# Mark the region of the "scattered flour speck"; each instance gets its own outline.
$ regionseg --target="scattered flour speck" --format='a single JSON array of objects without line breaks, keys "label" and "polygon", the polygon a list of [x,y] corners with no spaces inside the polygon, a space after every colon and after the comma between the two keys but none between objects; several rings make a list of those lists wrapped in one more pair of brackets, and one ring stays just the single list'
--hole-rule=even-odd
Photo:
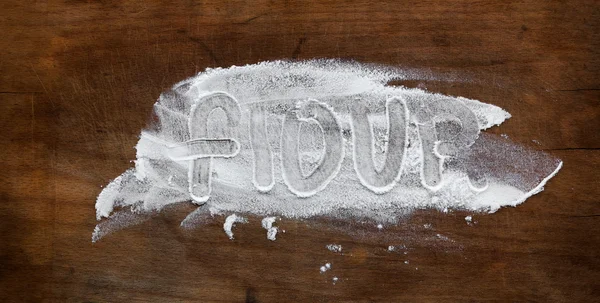
[{"label": "scattered flour speck", "polygon": [[325,273],[327,271],[331,269],[331,263],[326,263],[326,264],[320,267],[320,271],[321,273]]},{"label": "scattered flour speck", "polygon": [[273,226],[273,225],[277,219],[276,217],[265,217],[264,219],[263,217],[261,224],[263,228],[267,230],[267,239],[274,241],[276,240],[276,236],[278,231],[278,227]]},{"label": "scattered flour speck", "polygon": [[339,253],[342,252],[342,246],[338,244],[330,244],[326,246],[327,249],[333,252]]}]

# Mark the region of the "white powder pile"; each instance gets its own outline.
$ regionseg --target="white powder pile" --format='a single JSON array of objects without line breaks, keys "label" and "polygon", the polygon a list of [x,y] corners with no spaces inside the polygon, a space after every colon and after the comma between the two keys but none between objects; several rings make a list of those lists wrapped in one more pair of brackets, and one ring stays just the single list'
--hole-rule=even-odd
[{"label": "white powder pile", "polygon": [[[330,60],[315,60],[302,62],[277,61],[224,69],[210,69],[175,85],[171,90],[162,94],[154,106],[155,121],[150,128],[143,130],[138,143],[136,165],[112,181],[100,194],[96,202],[97,218],[109,217],[108,221],[126,217],[110,215],[115,209],[139,204],[138,213],[159,210],[170,204],[190,201],[203,206],[210,214],[241,213],[299,218],[322,216],[349,218],[363,217],[388,224],[416,209],[435,208],[440,210],[459,209],[493,213],[503,206],[515,206],[543,189],[544,184],[560,169],[563,162],[544,153],[517,146],[506,139],[480,132],[506,120],[510,115],[499,107],[466,98],[447,96],[416,89],[387,86],[388,81],[425,78],[414,71]],[[277,231],[270,220],[263,221],[269,239],[274,241]],[[96,240],[109,232],[110,224],[99,224],[94,234]],[[239,219],[235,216],[226,218],[225,232],[232,238],[231,227]],[[195,222],[190,217],[182,227]]]},{"label": "white powder pile", "polygon": [[224,225],[223,223],[223,228],[228,237],[233,241],[234,237],[232,230],[236,223],[248,223],[247,219],[243,217],[237,216],[236,214],[232,214],[226,218]]},{"label": "white powder pile", "polygon": [[330,244],[325,247],[329,250],[329,251],[337,253],[341,253],[342,251],[342,246],[337,244]]},{"label": "white powder pile", "polygon": [[276,240],[276,236],[278,231],[278,227],[273,226],[273,225],[277,219],[276,217],[266,217],[262,219],[261,224],[263,228],[267,230],[267,239],[274,241]]},{"label": "white powder pile", "polygon": [[322,274],[331,269],[331,263],[326,263],[326,264],[320,267],[320,273]]}]

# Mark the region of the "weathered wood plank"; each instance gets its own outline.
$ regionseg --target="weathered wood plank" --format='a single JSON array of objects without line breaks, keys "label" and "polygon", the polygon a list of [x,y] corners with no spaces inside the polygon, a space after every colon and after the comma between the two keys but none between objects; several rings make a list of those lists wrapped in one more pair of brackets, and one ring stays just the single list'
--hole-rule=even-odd
[{"label": "weathered wood plank", "polygon": [[[391,2],[244,2],[192,1],[175,5],[160,1],[36,2],[8,1],[0,10],[0,111],[2,125],[0,172],[0,296],[5,302],[34,301],[78,302],[91,301],[241,301],[252,302],[275,301],[595,301],[600,295],[599,227],[600,127],[599,81],[600,9],[595,1],[527,1],[508,3],[421,1]],[[267,241],[258,217],[250,217],[250,223],[236,230],[236,241],[230,241],[222,231],[223,217],[190,232],[179,228],[179,223],[194,207],[185,203],[162,212],[151,220],[109,236],[94,245],[90,240],[95,221],[94,201],[102,186],[130,166],[139,130],[147,123],[153,104],[161,91],[205,68],[253,63],[263,60],[333,57],[427,69],[443,79],[407,81],[401,85],[425,87],[432,91],[478,99],[507,109],[514,117],[491,132],[508,134],[513,140],[545,150],[562,158],[565,166],[543,193],[517,207],[503,209],[492,215],[475,215],[476,225],[466,225],[463,212],[444,214],[433,211],[420,211],[401,224],[378,234],[375,227],[358,224],[350,234],[345,222],[284,220],[281,224],[286,231],[274,242]],[[345,254],[336,255],[324,248],[328,243],[342,243]],[[407,244],[409,253],[387,251],[387,245]],[[326,262],[332,262],[333,270],[321,275],[318,268]],[[440,242],[437,234],[453,239]],[[334,285],[330,282],[334,275],[341,279]]]}]

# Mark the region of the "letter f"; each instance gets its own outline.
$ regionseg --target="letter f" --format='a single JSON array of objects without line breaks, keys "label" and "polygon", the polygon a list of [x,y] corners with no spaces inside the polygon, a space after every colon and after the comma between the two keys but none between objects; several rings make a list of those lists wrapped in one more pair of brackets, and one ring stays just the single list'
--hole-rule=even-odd
[{"label": "letter f", "polygon": [[188,125],[190,134],[190,140],[171,147],[169,151],[169,156],[175,161],[189,160],[188,175],[189,193],[193,200],[199,203],[206,202],[209,198],[211,191],[212,158],[217,157],[229,158],[237,155],[241,146],[238,141],[232,138],[208,138],[208,119],[212,111],[220,108],[226,114],[228,127],[234,127],[238,125],[241,117],[241,111],[237,101],[231,96],[222,92],[216,92],[201,98],[191,107]]}]

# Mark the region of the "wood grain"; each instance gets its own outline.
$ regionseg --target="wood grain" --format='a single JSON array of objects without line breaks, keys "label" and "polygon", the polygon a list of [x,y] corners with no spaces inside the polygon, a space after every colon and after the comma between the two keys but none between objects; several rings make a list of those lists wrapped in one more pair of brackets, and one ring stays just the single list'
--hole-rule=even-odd
[{"label": "wood grain", "polygon": [[[0,172],[0,297],[3,302],[199,302],[430,301],[517,301],[592,302],[600,299],[600,150],[600,81],[599,77],[600,11],[597,1],[402,1],[373,2],[305,1],[186,1],[176,4],[160,1],[7,1],[0,3],[0,122],[2,126]],[[515,208],[505,208],[492,215],[475,215],[475,226],[465,224],[465,212],[422,211],[379,234],[373,226],[318,219],[305,221],[283,220],[280,225],[287,231],[274,242],[267,241],[258,216],[237,230],[234,242],[223,234],[221,216],[190,232],[178,227],[179,223],[194,206],[185,203],[164,211],[145,223],[121,231],[92,244],[90,235],[96,223],[94,201],[102,186],[132,165],[137,136],[148,120],[152,106],[161,91],[207,67],[240,65],[275,59],[336,57],[429,70],[454,81],[406,81],[404,85],[425,87],[431,91],[477,99],[503,107],[514,117],[490,132],[508,134],[512,140],[550,152],[564,160],[564,169],[548,183],[547,190]],[[408,254],[387,252],[387,245],[407,244]],[[343,256],[324,249],[330,242],[344,245]],[[331,261],[332,270],[320,275],[319,266]],[[454,241],[438,241],[438,232]],[[340,279],[334,286],[332,276]]]}]

